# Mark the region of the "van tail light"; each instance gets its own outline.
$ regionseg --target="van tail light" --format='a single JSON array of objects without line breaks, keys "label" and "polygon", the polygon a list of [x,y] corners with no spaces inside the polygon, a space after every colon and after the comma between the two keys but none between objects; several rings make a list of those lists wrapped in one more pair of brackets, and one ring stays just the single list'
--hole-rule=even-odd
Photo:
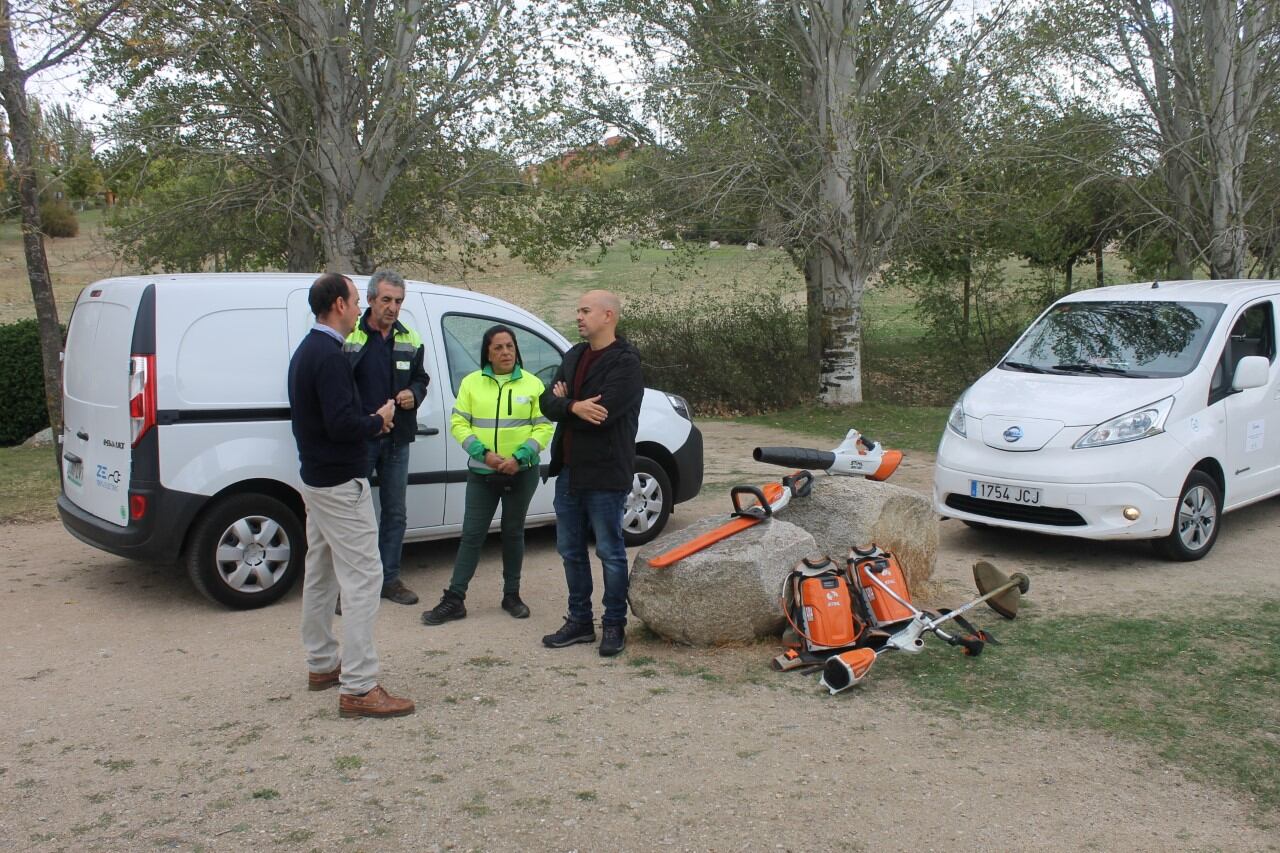
[{"label": "van tail light", "polygon": [[131,446],[136,446],[149,429],[155,425],[156,414],[155,365],[155,354],[139,355],[131,355],[129,382],[129,408],[131,431]]},{"label": "van tail light", "polygon": [[148,503],[146,495],[140,494],[131,494],[129,500],[129,507],[130,519],[133,521],[139,521],[145,516],[148,507]]}]

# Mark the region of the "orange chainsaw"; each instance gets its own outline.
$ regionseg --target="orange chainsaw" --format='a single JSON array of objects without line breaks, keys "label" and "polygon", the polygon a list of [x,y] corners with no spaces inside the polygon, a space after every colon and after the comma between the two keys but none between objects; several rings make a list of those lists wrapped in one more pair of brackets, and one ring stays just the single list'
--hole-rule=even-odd
[{"label": "orange chainsaw", "polygon": [[813,474],[805,469],[782,478],[781,482],[767,484],[762,487],[751,485],[732,486],[730,494],[733,510],[730,521],[650,560],[649,564],[654,568],[664,568],[711,545],[770,518],[788,504],[793,497],[804,497],[810,494],[813,481]]}]

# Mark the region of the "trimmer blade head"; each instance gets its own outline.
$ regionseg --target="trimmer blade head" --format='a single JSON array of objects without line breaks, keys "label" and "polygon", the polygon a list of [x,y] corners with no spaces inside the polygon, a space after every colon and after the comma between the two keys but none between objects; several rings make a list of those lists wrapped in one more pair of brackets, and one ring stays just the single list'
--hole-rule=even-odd
[{"label": "trimmer blade head", "polygon": [[1029,589],[1029,580],[1024,574],[1016,573],[1012,577],[1007,576],[987,561],[979,561],[972,566],[975,584],[980,594],[985,595],[1006,586],[1005,591],[986,600],[988,606],[1003,617],[1012,620],[1016,617],[1020,601],[1021,594]]}]

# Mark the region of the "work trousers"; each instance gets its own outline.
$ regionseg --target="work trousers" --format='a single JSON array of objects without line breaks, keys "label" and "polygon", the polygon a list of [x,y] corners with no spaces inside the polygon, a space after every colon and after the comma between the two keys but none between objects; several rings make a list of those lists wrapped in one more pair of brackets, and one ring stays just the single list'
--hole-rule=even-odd
[{"label": "work trousers", "polygon": [[[305,563],[301,633],[309,671],[328,672],[342,664],[340,692],[360,695],[377,686],[379,664],[373,636],[374,624],[379,605],[383,574],[378,547],[378,533],[368,480],[360,477],[333,487],[316,488],[303,484],[302,491],[307,511],[307,551]],[[332,625],[339,593],[341,593],[343,630],[341,652]]]}]

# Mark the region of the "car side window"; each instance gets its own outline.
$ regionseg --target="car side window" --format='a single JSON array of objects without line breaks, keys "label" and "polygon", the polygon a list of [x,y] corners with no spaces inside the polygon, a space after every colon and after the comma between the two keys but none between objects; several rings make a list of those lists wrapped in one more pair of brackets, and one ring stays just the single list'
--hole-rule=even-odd
[{"label": "car side window", "polygon": [[1276,356],[1276,337],[1275,318],[1271,301],[1267,300],[1250,306],[1239,315],[1230,332],[1226,346],[1215,368],[1211,383],[1209,402],[1213,403],[1229,394],[1237,366],[1245,356],[1262,356],[1274,363]]},{"label": "car side window", "polygon": [[484,333],[490,327],[500,323],[511,328],[515,333],[522,360],[522,369],[538,376],[545,385],[549,384],[564,355],[555,345],[537,333],[512,322],[495,318],[461,314],[446,314],[441,321],[451,385],[455,397],[463,377],[480,368],[480,348]]}]

